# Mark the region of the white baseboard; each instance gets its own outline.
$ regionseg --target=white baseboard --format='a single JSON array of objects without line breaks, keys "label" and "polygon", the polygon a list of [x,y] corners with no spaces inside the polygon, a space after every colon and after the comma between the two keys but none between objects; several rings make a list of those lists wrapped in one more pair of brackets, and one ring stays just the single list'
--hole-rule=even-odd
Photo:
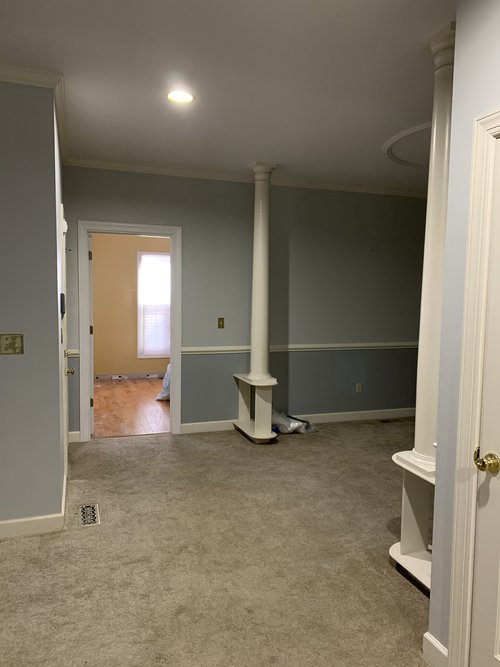
[{"label": "white baseboard", "polygon": [[[315,423],[322,423],[348,421],[370,420],[393,419],[408,417],[413,417],[415,414],[415,408],[400,408],[395,409],[326,413],[303,415],[294,415],[300,418]],[[183,434],[233,430],[236,419],[228,420],[187,423],[181,424],[181,433]]]},{"label": "white baseboard", "polygon": [[68,435],[68,442],[70,443],[77,442],[81,442],[80,431],[70,431]]},{"label": "white baseboard", "polygon": [[37,535],[50,532],[59,531],[63,529],[64,523],[66,496],[66,475],[63,482],[61,505],[61,512],[56,514],[28,517],[24,518],[0,521],[0,539],[16,537]]},{"label": "white baseboard", "polygon": [[425,632],[423,639],[423,653],[424,657],[431,666],[432,667],[448,667],[448,650],[429,632]]},{"label": "white baseboard", "polygon": [[233,430],[234,426],[234,420],[222,420],[220,421],[213,421],[189,423],[185,423],[181,424],[181,433],[184,434],[193,433],[212,432]]},{"label": "white baseboard", "polygon": [[396,409],[372,410],[326,413],[299,415],[294,415],[300,418],[315,423],[323,423],[349,421],[372,420],[377,420],[396,419],[415,416],[415,408],[400,408]]}]

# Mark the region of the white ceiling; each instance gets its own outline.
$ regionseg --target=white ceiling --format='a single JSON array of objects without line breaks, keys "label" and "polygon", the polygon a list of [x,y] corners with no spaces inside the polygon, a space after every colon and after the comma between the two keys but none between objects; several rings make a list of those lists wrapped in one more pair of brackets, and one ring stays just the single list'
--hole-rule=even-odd
[{"label": "white ceiling", "polygon": [[[0,0],[0,63],[63,73],[65,93],[65,162],[70,163],[100,163],[134,169],[246,180],[255,161],[279,163],[272,181],[366,189],[426,189],[426,170],[391,163],[381,149],[391,136],[431,120],[433,74],[432,57],[422,44],[436,31],[454,19],[457,0],[106,0],[91,2],[71,0]],[[176,109],[164,101],[164,90],[173,83],[186,84],[197,97],[191,108]],[[424,158],[430,136],[424,132],[398,147],[406,160],[411,153]]]}]

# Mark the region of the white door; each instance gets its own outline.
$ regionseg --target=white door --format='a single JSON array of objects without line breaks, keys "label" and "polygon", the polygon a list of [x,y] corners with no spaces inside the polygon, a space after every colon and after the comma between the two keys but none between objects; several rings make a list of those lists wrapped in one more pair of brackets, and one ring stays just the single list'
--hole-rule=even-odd
[{"label": "white door", "polygon": [[[478,480],[475,557],[474,566],[470,667],[500,667],[500,473],[478,471]],[[492,185],[493,190],[486,303],[486,319],[484,332],[484,358],[482,366],[482,396],[478,397],[481,401],[479,439],[481,457],[491,452],[500,455],[500,270],[500,139],[495,139],[494,159],[495,163]]]}]

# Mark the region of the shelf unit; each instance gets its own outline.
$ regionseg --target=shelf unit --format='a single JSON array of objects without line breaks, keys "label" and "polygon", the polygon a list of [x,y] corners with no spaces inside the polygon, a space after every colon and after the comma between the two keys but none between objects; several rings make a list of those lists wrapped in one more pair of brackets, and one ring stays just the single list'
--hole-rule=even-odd
[{"label": "shelf unit", "polygon": [[233,423],[235,427],[254,442],[264,444],[273,441],[277,434],[271,430],[272,418],[272,387],[277,384],[277,380],[271,377],[260,379],[254,379],[245,374],[235,374],[234,377],[237,384],[239,397],[238,420]]},{"label": "shelf unit", "polygon": [[431,585],[431,577],[432,555],[429,546],[429,528],[431,513],[433,488],[435,484],[435,469],[420,464],[413,459],[410,451],[395,453],[392,459],[403,471],[402,511],[401,520],[401,541],[393,545],[389,550],[390,556],[412,576],[429,589]]}]

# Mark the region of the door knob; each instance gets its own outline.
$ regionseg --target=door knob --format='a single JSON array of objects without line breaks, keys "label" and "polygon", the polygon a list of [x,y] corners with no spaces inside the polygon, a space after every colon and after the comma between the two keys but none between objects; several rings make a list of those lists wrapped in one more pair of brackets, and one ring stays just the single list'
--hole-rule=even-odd
[{"label": "door knob", "polygon": [[75,373],[75,368],[67,368],[65,371],[66,375],[74,375]]},{"label": "door knob", "polygon": [[494,474],[500,471],[500,457],[496,454],[491,452],[487,454],[483,457],[480,456],[480,449],[478,445],[474,452],[474,462],[477,468],[481,471],[485,471]]}]

